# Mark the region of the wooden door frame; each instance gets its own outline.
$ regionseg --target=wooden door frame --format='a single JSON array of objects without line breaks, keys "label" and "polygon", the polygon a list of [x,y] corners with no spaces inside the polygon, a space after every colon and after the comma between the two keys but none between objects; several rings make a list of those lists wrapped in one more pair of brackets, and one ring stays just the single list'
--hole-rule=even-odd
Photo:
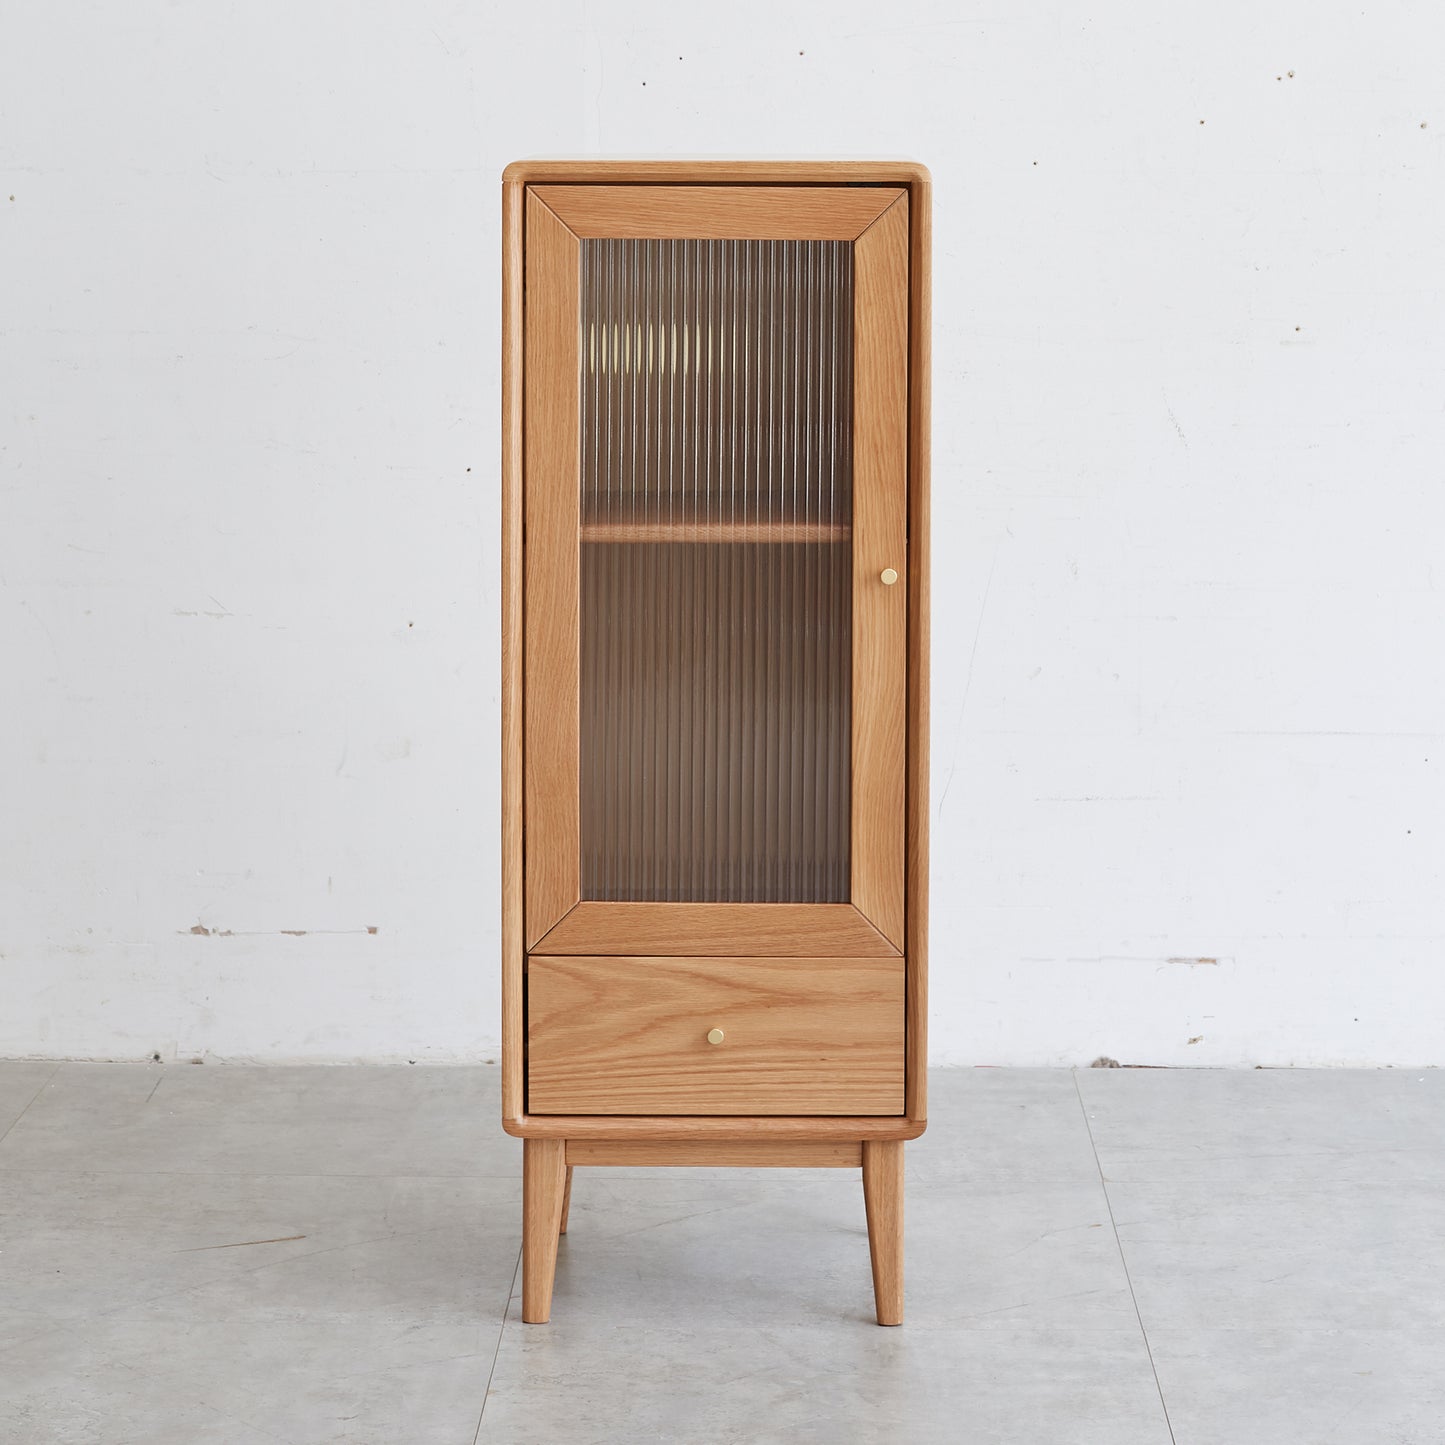
[{"label": "wooden door frame", "polygon": [[797,1118],[748,1121],[748,1132],[798,1139],[909,1139],[922,1133],[926,1123],[929,758],[928,702],[929,496],[929,395],[931,372],[931,179],[925,167],[905,161],[566,160],[515,162],[503,172],[502,397],[502,959],[503,1123],[508,1132],[521,1137],[730,1138],[729,1120],[626,1119],[529,1119],[525,1111],[525,971],[523,829],[524,682],[523,677],[523,391],[525,334],[523,317],[525,200],[529,185],[695,185],[903,187],[908,192],[910,256],[908,298],[908,550],[904,573],[907,605],[907,698],[904,944],[906,962],[906,1113],[899,1119]]},{"label": "wooden door frame", "polygon": [[[879,582],[884,567],[903,568],[906,553],[908,196],[904,188],[789,187],[532,186],[526,192],[525,451],[524,645],[529,683],[525,696],[525,933],[529,951],[586,954],[651,950],[663,954],[767,951],[774,934],[793,955],[900,954],[904,939],[906,594]],[[580,503],[578,270],[581,238],[590,235],[655,235],[721,239],[764,239],[782,230],[791,238],[851,239],[854,250],[854,390],[853,413],[851,901],[837,904],[606,902],[581,899],[579,874],[580,756],[576,686],[580,675],[579,588]]]}]

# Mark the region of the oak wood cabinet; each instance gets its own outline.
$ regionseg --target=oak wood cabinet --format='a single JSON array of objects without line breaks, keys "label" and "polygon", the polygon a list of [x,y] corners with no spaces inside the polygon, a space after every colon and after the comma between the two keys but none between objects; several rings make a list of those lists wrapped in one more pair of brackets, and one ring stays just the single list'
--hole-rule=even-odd
[{"label": "oak wood cabinet", "polygon": [[524,1139],[523,1319],[546,1321],[575,1165],[861,1167],[879,1323],[902,1321],[902,1143],[922,1133],[926,1116],[929,175],[912,162],[517,162],[503,177],[503,1127]]}]

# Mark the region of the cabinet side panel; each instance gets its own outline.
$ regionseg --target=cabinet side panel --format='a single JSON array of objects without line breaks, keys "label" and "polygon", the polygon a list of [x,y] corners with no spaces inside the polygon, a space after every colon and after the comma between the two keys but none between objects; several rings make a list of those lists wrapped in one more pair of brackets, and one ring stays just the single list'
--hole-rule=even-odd
[{"label": "cabinet side panel", "polygon": [[921,1124],[927,1117],[927,1023],[930,777],[930,474],[931,380],[931,185],[921,178],[911,186],[910,301],[908,655],[908,800],[906,940],[907,974],[907,1065],[906,1116]]},{"label": "cabinet side panel", "polygon": [[522,185],[510,182],[503,184],[501,495],[502,513],[501,554],[502,662],[501,889],[503,1118],[516,1121],[524,1111],[522,985],[524,950],[522,919],[522,770],[523,766],[522,629],[522,508],[523,282]]},{"label": "cabinet side panel", "polygon": [[892,944],[902,948],[904,928],[905,804],[907,629],[906,589],[884,583],[885,569],[907,571],[908,325],[909,208],[904,196],[861,236],[855,246],[855,335],[853,649],[853,797],[852,902]]},{"label": "cabinet side panel", "polygon": [[578,630],[579,540],[579,240],[531,193],[526,200],[525,275],[525,434],[524,453],[525,687],[524,848],[525,932],[530,944],[552,927],[579,899],[578,838],[579,797]]}]

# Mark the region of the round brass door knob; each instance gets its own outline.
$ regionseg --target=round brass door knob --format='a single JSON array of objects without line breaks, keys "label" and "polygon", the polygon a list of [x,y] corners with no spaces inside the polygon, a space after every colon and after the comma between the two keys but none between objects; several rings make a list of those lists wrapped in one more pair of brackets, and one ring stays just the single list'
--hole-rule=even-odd
[{"label": "round brass door knob", "polygon": [[890,567],[883,570],[880,575],[880,579],[884,585],[893,585],[898,579],[898,572],[894,569]]},{"label": "round brass door knob", "polygon": [[722,1043],[725,1037],[724,1031],[718,1028],[712,1028],[707,1035],[707,1041],[711,1044],[716,1045]]}]

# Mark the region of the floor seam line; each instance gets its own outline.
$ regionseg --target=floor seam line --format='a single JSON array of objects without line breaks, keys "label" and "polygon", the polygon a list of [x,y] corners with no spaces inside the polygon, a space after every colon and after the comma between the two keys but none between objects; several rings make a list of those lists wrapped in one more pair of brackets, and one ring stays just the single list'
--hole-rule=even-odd
[{"label": "floor seam line", "polygon": [[1087,1109],[1079,1084],[1077,1067],[1072,1071],[1074,1086],[1091,1146],[1101,1187],[1120,1259],[1145,1348],[1171,1444],[1177,1443],[1146,1327],[1143,1321],[1127,1260],[1119,1234],[1112,1204]]},{"label": "floor seam line", "polygon": [[0,1145],[4,1141],[38,1099],[40,1095],[58,1073],[63,1065],[63,1061],[57,1063],[50,1073],[37,1088],[35,1092],[16,1116],[0,1135]]},{"label": "floor seam line", "polygon": [[501,1347],[522,1258],[522,1250],[519,1246],[513,1274],[499,1327],[497,1340],[492,1362],[484,1388],[482,1403],[472,1445],[478,1445],[481,1426],[483,1422],[490,1389]]}]

